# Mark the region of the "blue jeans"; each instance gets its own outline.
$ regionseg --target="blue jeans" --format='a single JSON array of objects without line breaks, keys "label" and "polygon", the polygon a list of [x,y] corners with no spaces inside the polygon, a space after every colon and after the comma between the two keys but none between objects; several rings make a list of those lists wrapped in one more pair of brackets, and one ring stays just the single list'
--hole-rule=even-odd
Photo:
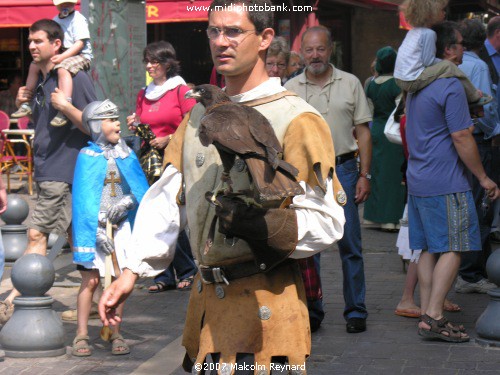
[{"label": "blue jeans", "polygon": [[174,258],[170,266],[164,271],[154,278],[154,283],[161,282],[167,285],[176,285],[176,275],[178,280],[183,280],[196,274],[197,270],[196,266],[194,262],[188,238],[186,232],[182,231],[179,235],[177,242]]},{"label": "blue jeans", "polygon": [[[352,318],[367,318],[368,314],[365,303],[365,298],[366,290],[365,285],[364,264],[362,254],[360,220],[358,210],[358,205],[354,202],[358,177],[357,161],[353,159],[335,167],[337,176],[343,187],[348,199],[346,205],[343,207],[346,220],[344,228],[344,236],[338,243],[339,251],[342,263],[343,277],[343,292],[345,304],[344,315],[345,320]],[[321,301],[308,301],[310,318],[315,319],[322,319],[324,313]],[[318,272],[320,272],[320,253],[314,255]]]},{"label": "blue jeans", "polygon": [[343,277],[343,291],[345,304],[344,317],[346,320],[350,318],[362,318],[366,319],[368,315],[365,303],[365,297],[366,291],[365,284],[364,265],[362,253],[360,220],[358,210],[358,205],[354,202],[356,191],[356,185],[359,173],[356,160],[352,159],[336,167],[337,176],[347,195],[347,204],[343,207],[346,221],[344,228],[344,236],[338,243],[339,251],[342,263]]}]

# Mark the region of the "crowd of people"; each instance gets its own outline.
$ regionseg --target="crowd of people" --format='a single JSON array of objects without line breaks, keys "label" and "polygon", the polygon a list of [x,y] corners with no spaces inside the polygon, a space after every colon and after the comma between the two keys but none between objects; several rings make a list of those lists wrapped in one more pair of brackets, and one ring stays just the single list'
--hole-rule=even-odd
[{"label": "crowd of people", "polygon": [[[120,136],[119,111],[111,100],[98,101],[87,71],[92,56],[87,32],[71,35],[73,17],[79,25],[86,25],[70,0],[54,1],[59,13],[53,20],[39,20],[29,28],[29,50],[34,58],[27,84],[17,89],[15,116],[30,114],[36,130],[34,150],[35,176],[39,192],[28,235],[27,253],[46,254],[48,234],[68,235],[73,247],[73,259],[83,278],[77,301],[77,330],[72,354],[80,357],[92,355],[87,328],[93,296],[100,288],[100,276],[114,277],[99,301],[99,314],[105,325],[113,325],[108,338],[114,355],[128,354],[130,349],[120,332],[124,304],[138,277],[154,277],[151,294],[172,289],[191,290],[183,338],[186,372],[204,361],[245,364],[257,362],[269,369],[272,362],[284,362],[299,369],[311,353],[311,333],[319,329],[324,318],[320,253],[337,243],[342,264],[345,330],[353,334],[366,331],[368,318],[359,208],[364,203],[364,221],[385,231],[400,231],[398,246],[408,251],[411,261],[397,315],[419,319],[418,335],[457,343],[470,340],[462,325],[449,322],[443,312],[461,309],[445,298],[456,279],[455,290],[460,293],[484,293],[496,286],[488,281],[484,265],[491,251],[490,232],[498,213],[493,203],[499,196],[496,152],[500,127],[497,87],[500,65],[500,17],[493,17],[486,28],[478,20],[444,21],[447,0],[406,0],[402,8],[411,27],[399,49],[386,45],[377,50],[373,75],[363,86],[357,77],[332,65],[333,39],[328,27],[312,26],[302,33],[300,51],[290,52],[286,39],[275,36],[273,13],[219,8],[226,0],[214,0],[209,10],[207,34],[214,67],[212,82],[224,88],[229,101],[254,108],[273,128],[283,160],[299,170],[289,177],[301,185],[304,194],[282,200],[272,199],[255,204],[246,199],[256,190],[243,158],[237,157],[229,173],[222,168],[235,152],[203,146],[199,132],[217,132],[206,121],[225,98],[203,98],[204,87],[189,87],[181,76],[174,47],[164,40],[146,45],[142,60],[152,82],[138,93],[135,109],[128,115],[126,127],[142,136],[140,148],[132,151]],[[392,143],[383,132],[391,115],[400,125],[401,143]],[[0,305],[0,318],[7,320],[18,292],[14,289]],[[225,136],[236,142],[241,140],[226,120]],[[0,212],[6,209],[5,188],[0,184]],[[420,286],[420,307],[413,299],[417,281]],[[232,187],[211,192],[222,181]],[[196,104],[191,90],[201,93]],[[266,4],[266,0],[251,0],[251,4]]]}]

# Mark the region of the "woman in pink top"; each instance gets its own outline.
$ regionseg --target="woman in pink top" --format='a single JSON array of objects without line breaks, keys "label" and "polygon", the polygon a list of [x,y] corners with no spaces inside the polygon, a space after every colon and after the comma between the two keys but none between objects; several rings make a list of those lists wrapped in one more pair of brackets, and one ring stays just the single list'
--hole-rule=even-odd
[{"label": "woman in pink top", "polygon": [[[159,150],[161,155],[184,117],[197,102],[193,99],[185,99],[184,95],[190,89],[179,75],[180,65],[176,58],[176,51],[170,43],[163,41],[148,44],[143,53],[143,62],[148,73],[153,81],[145,88],[140,91],[137,97],[135,113],[127,117],[127,123],[131,131],[136,131],[136,124],[140,123],[149,125],[156,138],[149,141],[149,145]],[[190,289],[197,269],[194,262],[185,231],[180,233],[174,258],[170,267],[154,279],[155,284],[149,288],[149,293],[155,293],[173,289],[185,290]],[[180,281],[176,284],[176,278]]]},{"label": "woman in pink top", "polygon": [[184,117],[197,102],[193,99],[185,99],[184,94],[190,89],[182,77],[178,75],[180,70],[180,65],[176,58],[176,52],[170,43],[162,41],[149,44],[143,51],[143,62],[148,73],[153,80],[148,86],[140,91],[137,97],[135,113],[127,117],[127,121],[130,131],[136,131],[134,124],[141,123],[149,125],[156,138],[150,141],[150,145],[160,150],[164,150]]}]

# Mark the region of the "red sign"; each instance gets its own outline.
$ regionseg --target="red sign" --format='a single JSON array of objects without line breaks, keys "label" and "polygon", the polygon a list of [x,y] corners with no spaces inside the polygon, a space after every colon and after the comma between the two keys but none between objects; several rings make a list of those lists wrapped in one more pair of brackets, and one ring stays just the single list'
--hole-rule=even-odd
[{"label": "red sign", "polygon": [[[185,0],[181,1],[169,0],[148,0],[146,6],[146,23],[153,23],[183,22],[202,21],[208,21],[208,8],[211,2],[210,0]],[[13,27],[28,27],[37,20],[44,18],[52,19],[57,13],[57,9],[53,4],[52,0],[0,0],[0,28]],[[78,4],[77,9],[81,8]]]},{"label": "red sign", "polygon": [[208,10],[211,0],[195,0],[191,1],[187,0],[181,1],[150,0],[148,0],[146,6],[146,17],[147,23],[157,23],[180,22],[207,21],[208,19]]},{"label": "red sign", "polygon": [[[0,0],[0,28],[11,27],[28,27],[37,20],[45,18],[52,19],[58,13],[56,8],[53,4],[52,0]],[[76,9],[80,9],[78,5]]]}]

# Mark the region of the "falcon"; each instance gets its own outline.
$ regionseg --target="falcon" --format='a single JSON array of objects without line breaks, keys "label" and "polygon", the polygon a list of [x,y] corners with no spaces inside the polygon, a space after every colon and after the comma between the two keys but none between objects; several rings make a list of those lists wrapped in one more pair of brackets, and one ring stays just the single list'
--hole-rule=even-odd
[{"label": "falcon", "polygon": [[[273,200],[282,200],[292,196],[305,194],[296,179],[299,170],[292,165],[282,160],[283,150],[270,123],[262,114],[252,107],[232,102],[222,89],[212,85],[204,84],[195,87],[185,94],[185,98],[194,98],[204,106],[206,110],[200,122],[199,138],[203,146],[214,145],[219,153],[223,166],[223,171],[220,184],[213,193],[212,202],[216,202],[215,197],[222,191],[225,195],[232,194],[232,184],[230,173],[237,156],[245,162],[249,172],[251,181],[254,185],[256,194],[252,197],[258,204]],[[235,194],[244,194],[246,192],[236,192]]]}]

